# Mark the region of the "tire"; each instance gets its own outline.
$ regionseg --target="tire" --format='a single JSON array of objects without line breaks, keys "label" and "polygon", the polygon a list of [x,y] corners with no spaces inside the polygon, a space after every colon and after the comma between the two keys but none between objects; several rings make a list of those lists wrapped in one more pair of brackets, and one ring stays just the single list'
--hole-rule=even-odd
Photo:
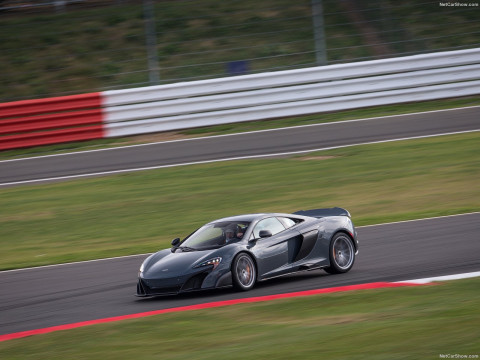
[{"label": "tire", "polygon": [[328,273],[332,274],[345,273],[349,271],[352,267],[354,263],[355,259],[355,248],[352,240],[347,234],[343,233],[337,233],[331,240],[329,250],[330,266],[323,269]]},{"label": "tire", "polygon": [[239,253],[235,258],[233,262],[232,271],[232,278],[234,287],[238,290],[247,291],[253,288],[256,282],[257,274],[255,264],[252,258],[248,254],[244,253]]}]

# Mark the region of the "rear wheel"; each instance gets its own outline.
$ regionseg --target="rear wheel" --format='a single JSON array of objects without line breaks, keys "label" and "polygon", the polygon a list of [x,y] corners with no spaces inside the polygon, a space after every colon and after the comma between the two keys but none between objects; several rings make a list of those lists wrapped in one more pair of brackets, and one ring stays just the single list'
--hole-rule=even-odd
[{"label": "rear wheel", "polygon": [[241,253],[236,256],[233,262],[232,274],[233,282],[236,289],[244,291],[250,290],[255,285],[256,279],[256,268],[253,260],[247,253]]},{"label": "rear wheel", "polygon": [[332,274],[337,273],[344,273],[349,271],[352,267],[355,260],[355,248],[353,242],[349,236],[344,233],[337,233],[333,238],[330,244],[329,254],[330,260],[330,266],[324,269],[327,272]]}]

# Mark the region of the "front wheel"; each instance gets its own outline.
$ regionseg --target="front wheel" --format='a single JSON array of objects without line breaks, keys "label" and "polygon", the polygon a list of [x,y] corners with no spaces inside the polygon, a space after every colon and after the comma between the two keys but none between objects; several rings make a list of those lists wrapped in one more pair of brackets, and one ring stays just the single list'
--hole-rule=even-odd
[{"label": "front wheel", "polygon": [[355,248],[352,241],[350,237],[344,233],[337,233],[333,238],[330,244],[329,252],[330,262],[330,266],[324,269],[327,272],[332,274],[339,273],[344,273],[349,271],[352,267],[354,263],[355,259]]},{"label": "front wheel", "polygon": [[240,253],[240,254],[236,256],[233,262],[232,273],[233,283],[235,288],[239,290],[246,291],[251,289],[255,285],[256,279],[256,270],[254,262],[252,258],[248,254],[244,253]]}]

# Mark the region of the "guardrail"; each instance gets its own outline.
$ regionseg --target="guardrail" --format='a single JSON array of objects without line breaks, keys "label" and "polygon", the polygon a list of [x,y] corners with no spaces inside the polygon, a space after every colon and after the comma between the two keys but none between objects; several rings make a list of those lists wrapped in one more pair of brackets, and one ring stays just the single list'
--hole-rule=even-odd
[{"label": "guardrail", "polygon": [[398,103],[429,100],[480,94],[480,48],[362,62],[267,73],[112,91],[74,96],[0,104],[0,149],[105,137],[113,137],[230,123],[308,114]]},{"label": "guardrail", "polygon": [[156,86],[135,89],[104,91],[105,121],[106,137],[112,137],[238,122],[307,114],[397,103],[480,94],[480,48],[473,49],[327,66],[302,69]]}]

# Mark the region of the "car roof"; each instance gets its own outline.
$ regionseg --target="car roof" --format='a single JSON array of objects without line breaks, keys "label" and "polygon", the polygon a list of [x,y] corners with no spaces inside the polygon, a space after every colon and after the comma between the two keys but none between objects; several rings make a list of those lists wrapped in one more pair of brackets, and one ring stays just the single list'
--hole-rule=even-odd
[{"label": "car roof", "polygon": [[258,213],[256,214],[246,214],[233,216],[219,219],[209,222],[212,223],[227,221],[249,222],[251,222],[262,219],[263,218],[274,216],[291,217],[299,218],[303,218],[302,216],[298,216],[290,214],[278,213]]}]

